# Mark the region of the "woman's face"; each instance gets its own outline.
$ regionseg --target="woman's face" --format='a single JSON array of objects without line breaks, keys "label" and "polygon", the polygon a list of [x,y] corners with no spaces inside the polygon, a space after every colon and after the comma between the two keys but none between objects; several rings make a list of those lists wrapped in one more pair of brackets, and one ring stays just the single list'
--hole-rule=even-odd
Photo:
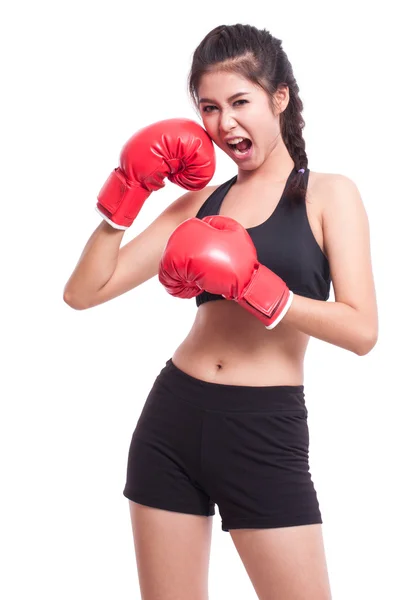
[{"label": "woman's face", "polygon": [[[280,133],[279,113],[274,114],[270,107],[267,93],[260,87],[235,73],[216,71],[207,74],[202,77],[198,88],[199,108],[204,127],[216,145],[232,158],[241,169],[252,170],[263,164],[277,143]],[[287,90],[283,90],[279,94],[280,112],[285,109],[289,100]],[[235,146],[230,146],[229,142],[237,143],[242,137],[244,141]]]}]

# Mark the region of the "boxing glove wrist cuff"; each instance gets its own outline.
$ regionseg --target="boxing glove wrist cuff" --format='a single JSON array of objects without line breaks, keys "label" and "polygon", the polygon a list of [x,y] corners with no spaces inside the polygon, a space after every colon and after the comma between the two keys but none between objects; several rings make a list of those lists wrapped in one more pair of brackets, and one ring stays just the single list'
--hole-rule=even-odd
[{"label": "boxing glove wrist cuff", "polygon": [[122,230],[127,230],[128,226],[119,225],[114,222],[104,214],[98,204],[95,208],[96,211],[102,218],[104,220],[115,229]]},{"label": "boxing glove wrist cuff", "polygon": [[251,280],[238,302],[242,306],[262,321],[267,329],[273,329],[283,319],[291,305],[293,298],[293,294],[282,279],[272,271],[263,265],[259,264]]},{"label": "boxing glove wrist cuff", "polygon": [[127,180],[120,168],[117,168],[112,172],[99,192],[97,206],[98,211],[109,224],[118,229],[127,229],[134,221],[141,209],[145,201],[149,196],[151,192],[138,184]]}]

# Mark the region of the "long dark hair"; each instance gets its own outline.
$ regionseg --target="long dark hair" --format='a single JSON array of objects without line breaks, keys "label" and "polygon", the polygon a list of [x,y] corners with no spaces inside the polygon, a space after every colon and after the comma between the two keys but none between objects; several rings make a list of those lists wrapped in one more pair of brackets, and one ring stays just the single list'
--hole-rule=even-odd
[{"label": "long dark hair", "polygon": [[302,116],[303,104],[299,96],[299,88],[294,77],[291,65],[281,45],[282,41],[274,37],[266,29],[260,30],[250,25],[238,24],[234,25],[222,25],[215,28],[206,35],[194,52],[188,83],[189,92],[194,105],[198,108],[198,89],[201,77],[216,68],[238,74],[264,89],[268,95],[271,111],[273,107],[273,95],[283,84],[289,88],[290,100],[287,107],[280,115],[280,126],[282,138],[294,163],[296,174],[292,179],[287,193],[296,201],[304,201],[306,194],[305,180],[302,173],[297,173],[301,169],[307,169],[308,161],[302,131],[305,124]]}]

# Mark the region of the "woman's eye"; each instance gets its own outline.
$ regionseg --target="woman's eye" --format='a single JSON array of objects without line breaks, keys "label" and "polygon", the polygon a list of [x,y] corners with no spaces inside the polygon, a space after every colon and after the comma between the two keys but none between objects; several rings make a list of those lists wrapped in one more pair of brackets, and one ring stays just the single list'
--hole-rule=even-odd
[{"label": "woman's eye", "polygon": [[[208,113],[212,112],[212,111],[218,107],[212,105],[208,105],[203,108],[203,112]],[[242,99],[234,102],[234,105],[241,105],[244,103],[248,103],[248,101],[244,99]]]}]

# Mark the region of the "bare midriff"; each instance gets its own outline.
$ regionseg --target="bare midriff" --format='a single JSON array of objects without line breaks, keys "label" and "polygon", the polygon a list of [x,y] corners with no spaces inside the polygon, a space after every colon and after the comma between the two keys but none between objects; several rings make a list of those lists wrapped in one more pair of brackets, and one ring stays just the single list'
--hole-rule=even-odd
[{"label": "bare midriff", "polygon": [[173,354],[172,361],[177,368],[198,379],[214,383],[249,386],[302,385],[305,352],[310,337],[282,321],[273,330],[267,330],[262,322],[232,300],[214,300],[199,306],[193,325],[187,336]]}]

